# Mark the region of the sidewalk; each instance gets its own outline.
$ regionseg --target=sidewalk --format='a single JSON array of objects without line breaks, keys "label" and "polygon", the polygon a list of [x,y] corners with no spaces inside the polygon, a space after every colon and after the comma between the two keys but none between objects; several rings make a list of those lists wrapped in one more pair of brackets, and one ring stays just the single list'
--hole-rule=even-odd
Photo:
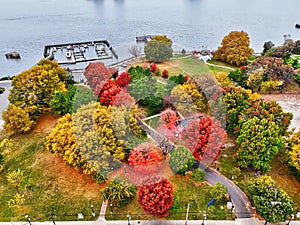
[{"label": "sidewalk", "polygon": [[[155,220],[151,221],[143,220],[139,221],[133,220],[128,221],[126,220],[112,221],[99,220],[95,221],[55,221],[55,224],[56,225],[129,225],[127,224],[133,225],[201,225],[203,221],[201,220],[189,220],[186,224],[184,220],[175,220],[171,221],[161,220]],[[234,221],[222,220],[205,220],[204,223],[206,225],[263,225],[266,221],[260,221],[254,217],[249,219],[238,219]],[[27,225],[30,223],[23,221],[25,222],[0,222],[0,225]],[[49,221],[47,222],[31,222],[32,225],[53,225],[54,223]],[[300,221],[291,221],[289,225],[300,225]],[[277,225],[284,225],[288,222],[283,222],[281,223],[277,223]],[[266,224],[271,225],[271,222]]]}]

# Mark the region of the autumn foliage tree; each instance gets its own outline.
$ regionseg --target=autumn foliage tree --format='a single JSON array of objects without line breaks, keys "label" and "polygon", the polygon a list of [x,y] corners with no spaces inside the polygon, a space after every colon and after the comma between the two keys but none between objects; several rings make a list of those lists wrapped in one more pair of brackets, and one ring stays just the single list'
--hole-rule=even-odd
[{"label": "autumn foliage tree", "polygon": [[173,198],[173,189],[172,185],[167,179],[154,175],[144,180],[143,185],[139,188],[138,193],[138,201],[146,213],[155,215],[159,217],[160,218],[167,216],[169,214],[169,210],[172,206]]},{"label": "autumn foliage tree", "polygon": [[[250,198],[260,215],[268,222],[273,223],[284,222],[294,210],[294,204],[291,198],[282,190],[280,188],[276,187],[275,183],[270,176],[263,175],[257,178],[252,178],[248,184],[247,183],[247,188],[250,195]],[[281,202],[277,204],[273,202]]]},{"label": "autumn foliage tree", "polygon": [[237,160],[238,164],[242,167],[246,167],[250,165],[263,172],[269,171],[271,167],[270,168],[270,163],[275,156],[283,146],[284,141],[282,136],[281,136],[279,127],[275,123],[267,119],[260,119],[256,116],[243,123],[243,124],[238,137],[236,141],[240,146],[237,152]]},{"label": "autumn foliage tree", "polygon": [[284,64],[284,60],[280,58],[274,57],[260,57],[255,60],[252,63],[250,67],[251,70],[262,68],[263,70],[263,80],[266,81],[270,80],[273,81],[283,81],[282,86],[284,87],[292,80],[294,75],[295,75],[295,71],[292,66]]},{"label": "autumn foliage tree", "polygon": [[101,104],[105,105],[106,106],[113,105],[114,103],[114,101],[117,95],[120,93],[121,89],[122,88],[118,87],[114,80],[107,80],[104,84],[99,93],[98,96],[100,99]]},{"label": "autumn foliage tree", "polygon": [[224,37],[222,41],[222,45],[216,50],[214,55],[214,59],[219,60],[226,62],[230,64],[239,66],[247,62],[248,58],[252,55],[254,51],[250,47],[250,41],[249,37],[247,33],[243,31],[233,31],[228,34],[228,35]]},{"label": "autumn foliage tree", "polygon": [[157,62],[162,62],[167,60],[172,57],[173,52],[172,45],[172,40],[164,36],[162,36],[158,35],[154,37],[145,45],[145,49],[144,50],[146,55],[146,59],[150,61]]},{"label": "autumn foliage tree", "polygon": [[194,156],[194,157],[201,161],[205,164],[210,164],[212,161],[217,159],[221,152],[221,148],[223,145],[226,138],[226,133],[224,129],[220,125],[219,121],[214,121],[211,117],[207,116],[208,117],[204,117],[191,119],[181,132],[181,137],[184,142],[184,146],[191,150]]},{"label": "autumn foliage tree", "polygon": [[157,146],[153,143],[149,142],[145,142],[137,146],[130,151],[130,155],[128,159],[129,164],[134,167],[134,168],[137,172],[146,173],[153,173],[158,170],[162,166],[161,162],[163,159],[163,155],[159,147]]},{"label": "autumn foliage tree", "polygon": [[116,84],[120,87],[125,87],[129,84],[131,80],[130,81],[130,76],[128,72],[124,72],[120,74],[116,79]]},{"label": "autumn foliage tree", "polygon": [[9,95],[9,99],[10,103],[18,107],[20,107],[28,114],[31,119],[36,120],[41,113],[46,113],[51,111],[51,108],[49,104],[52,99],[54,94],[56,91],[67,92],[66,84],[67,76],[65,70],[60,67],[57,63],[46,59],[43,59],[30,69],[24,71],[13,78],[12,83],[12,87],[11,91]]},{"label": "autumn foliage tree", "polygon": [[184,84],[175,86],[172,90],[170,95],[170,99],[169,101],[175,106],[177,111],[178,111],[184,115],[187,115],[192,114],[198,112],[206,112],[208,108],[207,101],[207,100],[201,89],[196,83],[186,83]]},{"label": "autumn foliage tree", "polygon": [[111,71],[107,68],[105,66],[102,62],[92,62],[85,68],[84,73],[84,74],[87,80],[87,84],[93,89],[100,83],[104,81],[107,81],[112,75]]},{"label": "autumn foliage tree", "polygon": [[62,157],[66,164],[72,166],[81,170],[85,173],[94,175],[98,177],[106,178],[109,170],[109,152],[105,149],[98,134],[97,126],[95,125],[94,121],[96,110],[99,106],[99,103],[94,102],[87,105],[82,106],[77,112],[72,115],[68,114],[58,120],[56,127],[53,130],[47,137],[46,147],[49,151]]},{"label": "autumn foliage tree", "polygon": [[35,125],[35,121],[30,118],[28,114],[23,109],[12,104],[9,104],[7,109],[6,110],[2,112],[2,118],[4,121],[4,128],[8,135],[12,135],[21,133],[25,133],[31,130],[34,125]]},{"label": "autumn foliage tree", "polygon": [[179,146],[177,147],[171,151],[170,156],[169,163],[171,170],[175,173],[182,174],[180,175],[185,175],[194,164],[194,158],[190,150],[183,146]]},{"label": "autumn foliage tree", "polygon": [[299,179],[300,181],[300,131],[298,131],[293,134],[289,141],[290,143],[288,151],[288,161],[298,181]]},{"label": "autumn foliage tree", "polygon": [[136,190],[134,186],[126,182],[126,181],[115,178],[115,179],[106,183],[106,187],[100,191],[100,194],[103,199],[109,201],[109,203],[115,206],[119,207],[127,203],[131,200],[132,200],[135,194],[136,194]]}]

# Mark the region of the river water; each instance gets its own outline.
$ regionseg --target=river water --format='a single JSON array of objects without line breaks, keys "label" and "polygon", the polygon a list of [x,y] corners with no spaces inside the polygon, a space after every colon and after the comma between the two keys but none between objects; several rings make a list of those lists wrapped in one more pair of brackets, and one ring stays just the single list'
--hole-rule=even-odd
[{"label": "river water", "polygon": [[[290,34],[293,39],[300,39],[300,29],[294,28],[295,23],[300,21],[299,11],[300,5],[300,0],[225,0],[113,0],[0,0],[0,77],[17,74],[33,65],[43,57],[43,49],[44,45],[107,39],[115,49],[129,45],[134,43],[135,36],[145,34],[164,34],[171,38],[176,44],[188,50],[199,49],[206,45],[208,49],[216,49],[224,36],[233,30],[244,30],[249,34],[252,48],[257,52],[261,51],[265,41],[271,40],[277,45],[283,43],[283,34]],[[21,55],[21,60],[7,60],[4,55],[11,51],[18,51]]]}]

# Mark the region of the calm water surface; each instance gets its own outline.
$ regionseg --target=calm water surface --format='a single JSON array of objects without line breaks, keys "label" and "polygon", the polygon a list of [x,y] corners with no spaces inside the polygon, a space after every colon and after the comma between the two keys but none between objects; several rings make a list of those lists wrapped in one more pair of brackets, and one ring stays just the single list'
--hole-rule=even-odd
[{"label": "calm water surface", "polygon": [[[136,35],[149,34],[166,34],[177,44],[189,50],[200,49],[203,45],[215,50],[224,36],[233,30],[245,30],[250,36],[251,46],[257,52],[261,51],[265,41],[271,40],[276,44],[281,44],[283,40],[283,34],[290,34],[292,39],[300,39],[300,29],[294,29],[295,22],[300,22],[300,16],[299,12],[300,4],[299,0],[205,0],[79,0],[0,0],[0,77],[16,74],[29,68],[42,58],[44,45],[81,41],[85,41],[106,39],[115,48],[133,43]],[[3,54],[11,51],[20,51],[22,60],[7,60]]]}]

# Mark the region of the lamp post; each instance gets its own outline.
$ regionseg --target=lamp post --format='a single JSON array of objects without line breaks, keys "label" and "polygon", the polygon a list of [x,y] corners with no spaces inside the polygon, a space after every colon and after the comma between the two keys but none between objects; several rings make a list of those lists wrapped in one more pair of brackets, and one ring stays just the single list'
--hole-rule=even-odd
[{"label": "lamp post", "polygon": [[31,219],[30,218],[26,213],[25,217],[30,225],[32,225],[31,223]]},{"label": "lamp post", "polygon": [[96,216],[93,205],[91,205],[92,212],[92,216],[95,217]]},{"label": "lamp post", "polygon": [[124,174],[126,174],[126,165],[124,165]]},{"label": "lamp post", "polygon": [[130,225],[130,220],[131,218],[129,214],[127,214],[128,225]]},{"label": "lamp post", "polygon": [[291,213],[290,218],[287,224],[285,225],[289,225],[292,219],[293,221],[294,217],[294,214],[292,214]]},{"label": "lamp post", "polygon": [[204,225],[204,222],[207,218],[206,214],[204,212],[203,216],[203,220],[202,225]]},{"label": "lamp post", "polygon": [[113,208],[112,210],[113,205],[111,203],[110,205],[110,212],[112,215],[113,212]]},{"label": "lamp post", "polygon": [[54,225],[55,225],[55,221],[54,217],[55,217],[53,213],[51,211],[50,213],[50,217]]}]

